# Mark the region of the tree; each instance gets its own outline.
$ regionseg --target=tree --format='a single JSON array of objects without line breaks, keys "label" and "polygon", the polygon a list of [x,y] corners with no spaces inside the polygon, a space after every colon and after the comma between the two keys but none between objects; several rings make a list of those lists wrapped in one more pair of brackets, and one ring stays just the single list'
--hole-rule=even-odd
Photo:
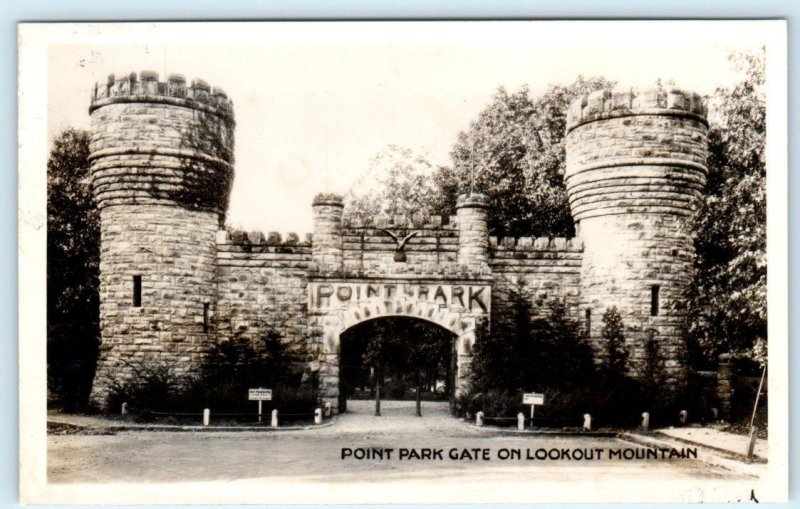
[{"label": "tree", "polygon": [[568,86],[552,85],[540,97],[532,97],[527,86],[512,94],[500,87],[488,105],[471,125],[469,131],[460,133],[451,153],[453,166],[439,169],[436,178],[437,187],[445,194],[444,207],[448,214],[453,213],[457,195],[474,189],[488,194],[493,213],[490,218],[490,233],[499,236],[573,236],[574,228],[564,185],[566,112],[572,100],[585,93],[611,86],[611,82],[603,78],[580,78]]},{"label": "tree", "polygon": [[86,131],[66,128],[54,141],[47,167],[47,341],[48,389],[51,396],[57,397],[66,408],[78,408],[86,403],[94,374],[99,345],[99,244],[100,240],[99,215],[92,198],[90,166],[88,159],[90,134]]},{"label": "tree", "polygon": [[428,216],[440,213],[440,196],[433,179],[433,165],[422,156],[414,153],[409,149],[390,144],[386,149],[377,154],[372,160],[368,171],[360,177],[345,196],[345,214],[347,220],[367,222],[379,214],[390,215],[405,215],[410,217],[414,214]]},{"label": "tree", "polygon": [[719,353],[727,351],[747,357],[763,356],[764,352],[759,346],[766,340],[767,317],[766,304],[766,160],[765,156],[766,116],[764,81],[764,49],[756,52],[731,54],[731,62],[743,72],[743,79],[732,87],[719,88],[710,102],[709,113],[709,170],[707,190],[702,200],[696,223],[696,276],[690,297],[688,334],[701,363],[712,364]]},{"label": "tree", "polygon": [[625,345],[624,328],[620,314],[616,307],[612,306],[605,311],[602,318],[603,327],[602,330],[602,335],[605,341],[605,357],[604,362],[607,373],[612,376],[618,377],[625,376],[629,353]]}]

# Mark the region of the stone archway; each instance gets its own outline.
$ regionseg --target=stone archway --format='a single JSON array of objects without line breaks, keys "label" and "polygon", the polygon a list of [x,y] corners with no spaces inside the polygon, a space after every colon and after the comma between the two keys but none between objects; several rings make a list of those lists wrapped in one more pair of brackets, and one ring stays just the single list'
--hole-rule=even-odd
[{"label": "stone archway", "polygon": [[317,355],[312,369],[318,372],[319,385],[323,399],[338,410],[339,382],[339,357],[341,349],[341,334],[352,327],[366,321],[386,317],[404,317],[424,320],[435,324],[451,332],[455,337],[456,362],[455,379],[456,395],[465,392],[473,346],[475,342],[479,321],[489,317],[490,305],[490,284],[484,281],[446,282],[423,282],[409,281],[399,282],[394,280],[390,282],[374,281],[312,281],[309,285],[309,311],[311,334],[315,339]]}]

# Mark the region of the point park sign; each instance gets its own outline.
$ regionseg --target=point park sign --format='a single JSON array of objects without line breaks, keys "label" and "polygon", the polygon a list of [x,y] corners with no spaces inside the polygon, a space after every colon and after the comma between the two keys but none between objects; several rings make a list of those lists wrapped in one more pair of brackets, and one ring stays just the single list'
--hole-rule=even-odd
[{"label": "point park sign", "polygon": [[384,282],[374,281],[370,282],[309,282],[309,309],[324,309],[351,305],[360,301],[375,299],[391,301],[400,299],[415,300],[445,307],[458,307],[470,312],[488,313],[490,309],[490,298],[491,288],[488,283],[428,282]]}]

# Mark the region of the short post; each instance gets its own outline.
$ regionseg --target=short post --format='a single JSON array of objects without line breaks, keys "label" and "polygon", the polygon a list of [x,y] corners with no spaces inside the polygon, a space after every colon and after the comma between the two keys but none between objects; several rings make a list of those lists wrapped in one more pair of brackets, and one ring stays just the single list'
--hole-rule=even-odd
[{"label": "short post", "polygon": [[316,408],[314,414],[314,424],[318,425],[322,423],[322,412],[323,412],[321,408]]},{"label": "short post", "polygon": [[644,432],[648,432],[649,431],[650,421],[650,416],[648,412],[643,412],[641,416],[642,417],[641,426],[641,427]]},{"label": "short post", "polygon": [[330,402],[325,402],[324,406],[325,412],[325,416],[327,417],[331,417],[332,415],[332,406]]},{"label": "short post", "polygon": [[719,411],[716,407],[712,407],[710,410],[712,420],[715,421],[719,420]]},{"label": "short post", "polygon": [[683,426],[685,426],[688,422],[688,412],[685,410],[681,410],[679,414],[679,423]]},{"label": "short post", "polygon": [[591,423],[592,419],[590,414],[586,413],[583,417],[584,421],[583,422],[583,430],[586,431],[591,431]]},{"label": "short post", "polygon": [[259,424],[262,423],[262,400],[258,400],[258,422]]},{"label": "short post", "polygon": [[278,410],[274,409],[271,414],[271,427],[278,427]]},{"label": "short post", "polygon": [[129,411],[127,402],[123,402],[121,406],[121,415],[126,416],[124,415],[128,415]]},{"label": "short post", "polygon": [[207,427],[210,423],[210,409],[207,408],[203,410],[203,425]]},{"label": "short post", "polygon": [[482,411],[478,411],[476,415],[476,426],[481,427],[484,425],[484,414]]},{"label": "short post", "polygon": [[758,426],[752,426],[749,439],[749,443],[747,453],[747,462],[752,462],[754,455],[754,450],[756,443],[758,430]]},{"label": "short post", "polygon": [[525,416],[521,411],[517,416],[517,420],[518,430],[524,430],[525,428]]}]

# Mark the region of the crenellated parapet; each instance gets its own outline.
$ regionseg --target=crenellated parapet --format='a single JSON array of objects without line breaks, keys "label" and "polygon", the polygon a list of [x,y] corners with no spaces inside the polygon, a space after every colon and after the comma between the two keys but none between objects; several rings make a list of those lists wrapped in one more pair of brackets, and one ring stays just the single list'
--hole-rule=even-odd
[{"label": "crenellated parapet", "polygon": [[290,232],[284,235],[278,232],[269,232],[266,234],[260,231],[246,231],[234,229],[227,230],[218,230],[216,239],[218,246],[237,246],[246,247],[287,249],[296,247],[301,248],[310,248],[312,244],[312,234],[306,233],[302,237],[294,232]]},{"label": "crenellated parapet", "polygon": [[583,251],[583,243],[580,238],[546,237],[505,237],[501,238],[495,237],[489,237],[489,244],[491,253],[514,252],[521,252],[521,253],[542,251],[559,252],[575,252],[579,253]]},{"label": "crenellated parapet", "polygon": [[192,108],[222,117],[231,124],[234,122],[233,103],[220,87],[212,87],[202,79],[195,79],[188,83],[182,74],[170,74],[166,81],[159,81],[159,73],[152,71],[141,71],[118,75],[110,74],[106,81],[95,83],[91,95],[90,113],[96,109],[111,103],[141,102],[159,103]]},{"label": "crenellated parapet", "polygon": [[672,87],[668,88],[652,88],[639,90],[632,88],[620,88],[599,90],[579,97],[571,105],[567,113],[567,132],[583,124],[599,120],[646,114],[660,116],[675,116],[692,118],[708,126],[706,118],[707,109],[702,96],[694,92]]}]

